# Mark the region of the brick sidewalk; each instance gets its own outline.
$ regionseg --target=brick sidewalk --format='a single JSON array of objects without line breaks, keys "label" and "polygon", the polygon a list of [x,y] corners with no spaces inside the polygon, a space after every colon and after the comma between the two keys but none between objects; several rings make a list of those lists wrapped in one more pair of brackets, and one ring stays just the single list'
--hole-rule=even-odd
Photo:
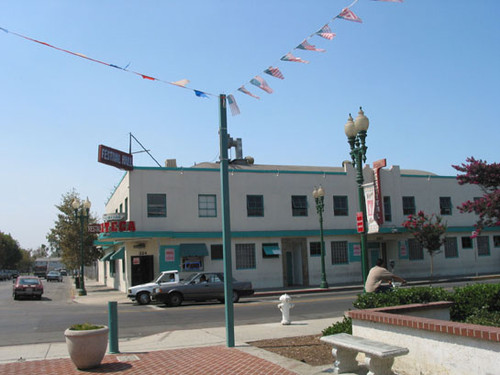
[{"label": "brick sidewalk", "polygon": [[181,375],[197,374],[210,375],[226,375],[240,374],[251,375],[255,374],[278,375],[293,375],[294,373],[264,359],[259,358],[234,348],[229,348],[222,346],[204,347],[166,350],[141,353],[134,353],[112,354],[106,355],[100,367],[82,372],[76,369],[70,359],[61,359],[19,362],[4,364],[0,364],[0,375],[65,375],[110,373],[152,375],[164,374]]}]

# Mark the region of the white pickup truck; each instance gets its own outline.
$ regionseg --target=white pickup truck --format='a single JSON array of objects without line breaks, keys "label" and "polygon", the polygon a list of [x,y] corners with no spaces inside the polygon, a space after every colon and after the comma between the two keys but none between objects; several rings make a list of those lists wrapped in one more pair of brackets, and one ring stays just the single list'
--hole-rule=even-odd
[{"label": "white pickup truck", "polygon": [[168,271],[163,271],[153,282],[137,285],[129,288],[127,297],[134,301],[136,300],[141,305],[149,304],[151,300],[151,295],[155,287],[169,285],[180,282],[178,270],[170,270]]}]

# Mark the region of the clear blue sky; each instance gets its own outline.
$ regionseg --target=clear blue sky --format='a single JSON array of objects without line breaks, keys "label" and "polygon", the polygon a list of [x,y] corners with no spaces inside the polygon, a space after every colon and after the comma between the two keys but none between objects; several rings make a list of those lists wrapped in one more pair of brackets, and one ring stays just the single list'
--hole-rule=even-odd
[{"label": "clear blue sky", "polygon": [[[133,1],[33,1],[1,0],[0,5],[0,27],[63,48],[139,72],[170,82],[189,78],[191,88],[215,94],[234,94],[242,114],[234,117],[228,114],[229,134],[243,139],[243,154],[254,156],[256,164],[275,164],[340,166],[350,155],[343,128],[349,114],[362,105],[370,120],[367,163],[386,157],[389,165],[398,165],[403,169],[422,169],[442,175],[456,175],[451,165],[462,163],[469,156],[500,162],[498,144],[500,68],[500,2],[496,0],[405,0],[402,4],[361,0],[351,9],[364,21],[360,24],[339,19],[329,25],[337,36],[332,42],[315,36],[309,42],[327,50],[323,53],[293,50],[301,41],[332,20],[351,0],[284,0],[262,1],[207,0]],[[103,215],[106,201],[124,172],[97,162],[97,146],[101,144],[128,151],[129,133],[134,134],[162,165],[165,159],[176,158],[179,166],[189,167],[195,163],[218,160],[218,98],[197,98],[192,91],[148,80],[126,72],[82,59],[0,31],[0,157],[1,169],[0,198],[0,230],[11,234],[23,248],[38,248],[53,225],[62,195],[74,188],[81,196],[90,198],[94,215]],[[282,80],[263,75],[275,93],[268,94],[247,82],[272,64],[278,66],[286,78]],[[279,61],[290,50],[311,64]],[[156,165],[146,154],[135,155],[136,166]],[[256,100],[235,91],[243,84],[262,99]]]}]

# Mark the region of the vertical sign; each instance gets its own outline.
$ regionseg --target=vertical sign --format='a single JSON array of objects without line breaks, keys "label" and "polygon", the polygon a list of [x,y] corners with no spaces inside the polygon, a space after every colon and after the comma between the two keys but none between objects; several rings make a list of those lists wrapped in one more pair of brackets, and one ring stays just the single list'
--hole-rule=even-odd
[{"label": "vertical sign", "polygon": [[167,249],[165,249],[165,262],[174,262],[175,260],[175,249],[169,248]]},{"label": "vertical sign", "polygon": [[383,206],[383,201],[381,189],[380,169],[387,165],[386,159],[381,159],[373,163],[374,174],[375,196],[375,218],[376,222],[380,225],[384,223]]},{"label": "vertical sign", "polygon": [[375,188],[373,183],[363,185],[365,197],[366,207],[367,222],[368,228],[368,233],[379,233],[379,226],[375,218]]}]

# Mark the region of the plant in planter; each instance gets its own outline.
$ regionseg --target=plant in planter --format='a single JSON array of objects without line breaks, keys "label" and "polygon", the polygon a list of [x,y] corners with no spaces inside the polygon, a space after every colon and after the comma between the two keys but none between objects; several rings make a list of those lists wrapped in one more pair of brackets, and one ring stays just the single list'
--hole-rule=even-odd
[{"label": "plant in planter", "polygon": [[108,334],[109,330],[107,326],[86,323],[82,324],[75,324],[69,328],[64,332],[69,354],[71,359],[77,368],[81,370],[91,369],[100,365],[107,348]]}]

